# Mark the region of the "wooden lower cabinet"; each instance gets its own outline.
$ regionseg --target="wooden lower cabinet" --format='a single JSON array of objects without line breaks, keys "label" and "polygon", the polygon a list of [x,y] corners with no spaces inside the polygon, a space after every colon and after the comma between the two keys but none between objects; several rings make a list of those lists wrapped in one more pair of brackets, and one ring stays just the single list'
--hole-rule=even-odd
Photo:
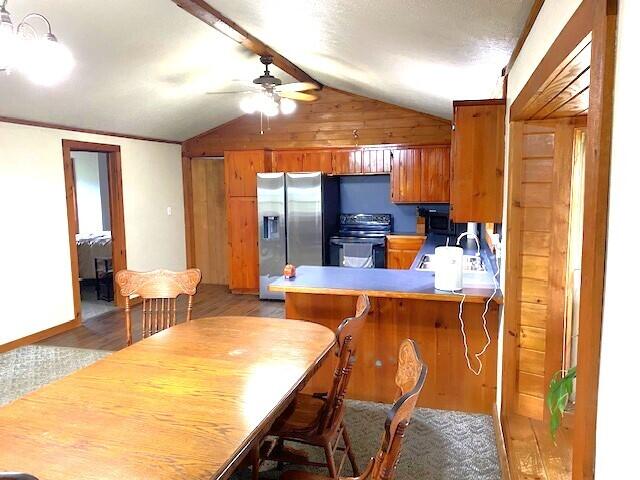
[{"label": "wooden lower cabinet", "polygon": [[233,293],[256,293],[259,289],[259,264],[257,224],[257,197],[229,197],[227,206],[229,253],[229,287]]},{"label": "wooden lower cabinet", "polygon": [[[359,341],[357,358],[350,381],[347,398],[387,403],[392,403],[398,390],[394,382],[397,366],[398,349],[403,339],[410,338],[415,340],[428,367],[427,382],[418,401],[418,406],[467,412],[491,414],[496,398],[497,352],[498,338],[498,306],[492,302],[487,317],[487,327],[492,341],[482,359],[483,367],[480,375],[476,376],[467,367],[458,317],[459,302],[455,301],[422,300],[372,297],[370,312]],[[311,321],[335,330],[342,320],[354,314],[357,297],[345,295],[292,293],[288,292],[285,299],[286,317]],[[464,316],[470,352],[480,351],[485,341],[481,319],[484,303],[465,302]],[[304,389],[308,392],[326,392],[332,381],[335,356],[329,356]],[[470,353],[473,364],[477,368],[475,357]]]},{"label": "wooden lower cabinet", "polygon": [[427,237],[421,236],[413,236],[389,235],[387,238],[387,268],[392,269],[409,269]]}]

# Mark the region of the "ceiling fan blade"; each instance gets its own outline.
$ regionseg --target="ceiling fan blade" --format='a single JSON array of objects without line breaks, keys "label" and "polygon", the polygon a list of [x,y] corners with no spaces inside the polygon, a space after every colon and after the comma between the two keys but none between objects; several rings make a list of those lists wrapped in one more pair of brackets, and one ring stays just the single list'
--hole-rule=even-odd
[{"label": "ceiling fan blade", "polygon": [[319,98],[315,95],[299,92],[278,92],[279,97],[288,98],[295,100],[309,102],[315,101]]},{"label": "ceiling fan blade", "polygon": [[276,87],[275,91],[279,93],[282,92],[300,92],[310,90],[316,90],[319,88],[317,84],[310,82],[295,82],[281,85]]},{"label": "ceiling fan blade", "polygon": [[257,91],[255,90],[239,90],[235,91],[210,91],[205,93],[208,95],[229,94],[237,94],[250,93],[254,93]]}]

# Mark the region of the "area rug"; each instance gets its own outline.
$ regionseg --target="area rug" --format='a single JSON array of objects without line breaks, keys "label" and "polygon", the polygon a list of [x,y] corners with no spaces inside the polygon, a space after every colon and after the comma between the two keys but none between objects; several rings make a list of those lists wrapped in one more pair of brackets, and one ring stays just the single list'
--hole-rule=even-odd
[{"label": "area rug", "polygon": [[[397,480],[500,480],[501,475],[495,442],[493,422],[491,416],[429,409],[425,408],[417,408],[407,431],[397,471]],[[358,463],[361,469],[365,467],[370,458],[374,455],[379,447],[389,405],[360,401],[347,401],[346,422]],[[267,463],[260,474],[262,479],[278,479],[281,473]],[[323,461],[322,450],[291,444],[297,448],[302,448],[308,451],[312,459]],[[236,473],[233,480],[243,480],[251,478],[248,471]],[[347,462],[341,475],[348,476],[352,473]],[[311,469],[314,473],[327,474],[326,469]]]},{"label": "area rug", "polygon": [[0,405],[4,405],[22,396],[88,365],[89,365],[111,353],[107,351],[53,346],[33,345],[15,349],[0,355]]}]

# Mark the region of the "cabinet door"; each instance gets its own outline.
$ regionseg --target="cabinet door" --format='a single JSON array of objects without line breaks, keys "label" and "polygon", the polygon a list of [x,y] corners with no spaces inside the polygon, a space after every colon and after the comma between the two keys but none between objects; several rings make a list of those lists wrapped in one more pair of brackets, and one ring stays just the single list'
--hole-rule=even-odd
[{"label": "cabinet door", "polygon": [[228,223],[229,261],[229,287],[233,291],[255,292],[259,287],[259,270],[257,227],[257,201],[255,197],[230,197],[228,201]]},{"label": "cabinet door", "polygon": [[422,175],[421,190],[421,201],[431,203],[448,203],[450,196],[450,146],[434,146],[432,147],[426,147],[421,149],[421,171]]},{"label": "cabinet door", "polygon": [[225,166],[228,195],[232,197],[237,196],[256,196],[257,192],[256,177],[257,173],[267,171],[264,150],[252,150],[250,151],[231,151],[225,152]]},{"label": "cabinet door", "polygon": [[319,151],[312,150],[304,152],[303,163],[303,171],[308,172],[314,172],[319,171],[325,173],[332,173],[332,152],[319,150]]},{"label": "cabinet door", "polygon": [[421,170],[421,153],[420,149],[398,149],[393,152],[391,179],[391,198],[393,203],[417,203],[421,202],[421,183],[422,179]]},{"label": "cabinet door", "polygon": [[304,152],[300,151],[276,151],[274,154],[274,172],[303,172],[304,170],[303,162],[304,158]]},{"label": "cabinet door", "polygon": [[362,152],[362,173],[389,173],[391,170],[391,165],[392,149],[367,149]]},{"label": "cabinet door", "polygon": [[450,195],[451,217],[455,222],[500,222],[502,217],[504,157],[504,136],[505,104],[493,102],[454,102],[454,121],[455,127],[452,140],[452,171]]},{"label": "cabinet door", "polygon": [[333,152],[332,165],[332,172],[335,174],[339,174],[362,173],[362,151],[358,149],[352,149],[348,150],[337,150]]}]

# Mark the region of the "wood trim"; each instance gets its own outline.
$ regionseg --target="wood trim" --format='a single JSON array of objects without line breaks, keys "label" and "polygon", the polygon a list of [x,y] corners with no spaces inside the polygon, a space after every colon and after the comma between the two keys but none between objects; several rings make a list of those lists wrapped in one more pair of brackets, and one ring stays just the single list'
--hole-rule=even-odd
[{"label": "wood trim", "polygon": [[520,290],[521,286],[520,273],[522,268],[521,261],[521,231],[522,223],[521,182],[523,165],[522,158],[522,139],[524,128],[523,122],[510,122],[509,163],[508,170],[509,174],[507,200],[506,271],[510,273],[506,276],[504,294],[504,323],[503,346],[502,401],[501,411],[503,416],[513,413],[517,405],[516,390],[518,363],[518,343],[520,307]]},{"label": "wood trim", "polygon": [[11,117],[0,116],[0,122],[45,128],[69,131],[115,137],[137,140],[173,144],[180,145],[182,142],[175,140],[160,139],[155,138],[107,131],[83,128],[52,123]]},{"label": "wood trim", "polygon": [[579,320],[580,330],[577,365],[578,374],[573,455],[573,479],[594,479],[595,470],[596,423],[604,290],[608,217],[608,206],[612,134],[614,85],[618,4],[617,0],[593,0],[591,10],[593,22],[589,108],[587,123],[587,144],[585,164],[585,195],[582,261],[582,282]]},{"label": "wood trim", "polygon": [[[62,139],[63,164],[67,207],[72,287],[74,303],[74,320],[81,321],[81,310],[80,289],[78,280],[79,274],[78,255],[75,234],[77,219],[75,184],[71,151],[90,151],[108,153],[108,160],[109,182],[113,267],[115,272],[127,267],[122,181],[120,149],[118,145],[101,144]],[[114,288],[114,299],[116,306],[124,307],[124,297],[119,293],[118,289]]]},{"label": "wood trim", "polygon": [[584,0],[567,23],[545,55],[511,106],[510,117],[513,121],[526,119],[523,115],[528,104],[535,96],[552,74],[571,53],[590,33],[592,22],[590,5],[592,0]]},{"label": "wood trim", "polygon": [[77,318],[61,324],[16,340],[0,345],[0,354],[22,346],[29,345],[70,330],[77,327],[82,323]]},{"label": "wood trim", "polygon": [[194,221],[193,198],[193,185],[191,161],[191,157],[183,156],[182,161],[183,189],[185,224],[185,239],[187,268],[195,268],[195,244]]},{"label": "wood trim", "polygon": [[490,99],[466,100],[453,100],[453,107],[460,106],[472,106],[495,105],[506,105],[506,99],[502,98],[494,98]]},{"label": "wood trim", "polygon": [[[503,77],[507,77],[521,50],[544,4],[544,0],[535,0],[532,6],[528,17],[507,65],[503,70],[502,75]],[[506,98],[506,90],[504,95]]]},{"label": "wood trim", "polygon": [[508,459],[504,432],[496,404],[494,402],[492,413],[496,446],[501,472],[501,480],[511,480],[511,476]]},{"label": "wood trim", "polygon": [[[122,179],[121,164],[121,154],[118,147],[117,151],[108,153],[109,188],[110,196],[110,210],[111,224],[113,265],[114,273],[127,268],[125,227],[124,220],[124,209]],[[119,307],[124,307],[125,303],[125,299],[120,293],[119,289],[114,287],[114,304]]]},{"label": "wood trim", "polygon": [[257,55],[269,55],[273,57],[273,64],[299,81],[312,82],[322,88],[322,84],[313,78],[293,63],[257,38],[252,35],[236,23],[231,20],[212,7],[205,0],[171,0],[178,6],[205,23],[213,27],[218,20],[222,22],[245,38],[240,44]]}]

